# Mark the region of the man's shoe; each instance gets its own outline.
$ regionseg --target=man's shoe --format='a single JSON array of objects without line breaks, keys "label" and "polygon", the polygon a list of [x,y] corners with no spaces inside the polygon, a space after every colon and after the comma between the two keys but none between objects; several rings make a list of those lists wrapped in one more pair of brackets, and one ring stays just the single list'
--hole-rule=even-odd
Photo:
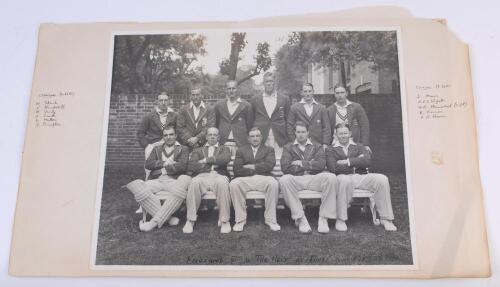
[{"label": "man's shoe", "polygon": [[280,231],[281,229],[280,225],[276,224],[278,223],[265,222],[266,225],[268,225],[271,231]]},{"label": "man's shoe", "polygon": [[221,224],[221,228],[220,232],[223,233],[230,233],[231,231],[231,226],[229,222],[222,222]]},{"label": "man's shoe", "polygon": [[139,229],[142,231],[147,232],[152,230],[158,226],[156,222],[152,221],[147,222],[143,222],[142,219],[139,223]]},{"label": "man's shoe", "polygon": [[393,221],[387,220],[382,220],[380,221],[381,223],[384,227],[386,231],[397,231],[397,230],[396,226],[391,222]]},{"label": "man's shoe", "polygon": [[344,220],[337,219],[336,221],[335,228],[337,231],[341,231],[342,232],[347,230],[347,228],[346,224]]},{"label": "man's shoe", "polygon": [[168,224],[171,226],[176,226],[178,225],[180,221],[179,218],[172,216],[171,216],[168,221]]},{"label": "man's shoe", "polygon": [[140,214],[143,213],[142,208],[140,205],[139,207],[135,212],[136,214]]},{"label": "man's shoe", "polygon": [[319,216],[318,223],[318,232],[321,233],[328,233],[330,230],[328,224],[327,218],[323,217],[324,216]]},{"label": "man's shoe", "polygon": [[194,222],[194,221],[187,220],[182,230],[184,232],[182,233],[186,233],[189,234],[193,232]]},{"label": "man's shoe", "polygon": [[302,233],[308,233],[312,232],[312,230],[309,224],[305,215],[303,217],[299,219],[299,232]]},{"label": "man's shoe", "polygon": [[237,223],[233,226],[233,231],[238,232],[244,231],[243,230],[246,223],[246,220],[242,220],[244,221],[241,221]]}]

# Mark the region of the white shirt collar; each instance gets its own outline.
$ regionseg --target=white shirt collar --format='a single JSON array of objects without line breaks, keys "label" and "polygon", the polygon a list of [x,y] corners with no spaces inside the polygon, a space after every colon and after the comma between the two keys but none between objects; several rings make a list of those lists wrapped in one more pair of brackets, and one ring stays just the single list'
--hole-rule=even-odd
[{"label": "white shirt collar", "polygon": [[[177,140],[172,147],[178,146],[182,146],[181,145]],[[165,144],[164,145],[165,147],[169,147]]]},{"label": "white shirt collar", "polygon": [[[307,146],[308,145],[312,145],[312,143],[309,138],[308,138],[305,145]],[[298,139],[295,139],[294,144],[295,145],[300,145],[300,143],[296,140]]]},{"label": "white shirt collar", "polygon": [[[350,138],[348,144],[347,143],[347,148],[351,145],[356,145],[356,143],[351,139],[353,138]],[[334,143],[333,147],[342,147],[344,148],[344,146],[342,146],[338,140],[337,140],[335,144]]]},{"label": "white shirt collar", "polygon": [[[301,99],[300,103],[305,104],[306,104],[306,101],[303,99]],[[315,100],[314,98],[312,101],[312,104],[318,104]]]},{"label": "white shirt collar", "polygon": [[352,104],[352,102],[346,99],[346,105],[343,106],[339,106],[337,103],[336,101],[335,104],[338,108],[345,108],[351,104]]},{"label": "white shirt collar", "polygon": [[[241,103],[242,101],[240,97],[239,96],[235,102],[237,103]],[[230,101],[228,97],[227,101],[228,103],[232,103],[232,104],[234,103]]]},{"label": "white shirt collar", "polygon": [[[213,146],[215,147],[219,147],[219,143],[218,142]],[[204,145],[207,147],[210,147],[209,143],[208,142]]]},{"label": "white shirt collar", "polygon": [[260,145],[256,147],[253,147],[251,144],[250,147],[251,147],[253,151],[257,151],[260,147]]},{"label": "white shirt collar", "polygon": [[263,97],[277,97],[277,94],[275,90],[272,94],[268,94],[265,92],[263,93]]},{"label": "white shirt collar", "polygon": [[[167,113],[174,112],[174,110],[172,108],[168,107],[167,108]],[[161,112],[158,106],[156,106],[156,112],[161,115]]]},{"label": "white shirt collar", "polygon": [[[198,108],[199,108],[203,107],[205,110],[206,107],[204,101],[201,101],[201,102]],[[193,108],[194,106],[193,102],[191,100],[190,104],[190,108]]]}]

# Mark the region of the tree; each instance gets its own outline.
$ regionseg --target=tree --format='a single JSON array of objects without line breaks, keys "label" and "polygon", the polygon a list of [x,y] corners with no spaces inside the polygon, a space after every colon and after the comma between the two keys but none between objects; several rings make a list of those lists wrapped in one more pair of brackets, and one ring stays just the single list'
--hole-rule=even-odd
[{"label": "tree", "polygon": [[269,44],[266,42],[258,43],[257,48],[257,55],[253,57],[255,61],[255,65],[252,72],[237,80],[237,79],[238,63],[241,59],[240,54],[242,50],[246,47],[247,43],[245,39],[247,33],[232,33],[231,40],[231,50],[230,54],[229,59],[225,59],[221,61],[219,65],[220,69],[220,73],[228,76],[228,80],[236,80],[239,85],[255,76],[259,75],[263,71],[267,71],[271,66],[272,61],[269,55]]},{"label": "tree", "polygon": [[394,72],[398,72],[398,59],[396,33],[392,31],[323,31],[319,32],[295,32],[290,35],[288,43],[278,52],[276,65],[279,73],[291,76],[295,73],[300,72],[305,73],[309,64],[317,64],[317,66],[323,66],[330,67],[341,72],[341,82],[345,87],[347,83],[349,68],[362,61],[367,61],[372,63],[371,68],[375,70],[383,69],[387,69]]},{"label": "tree", "polygon": [[113,82],[112,89],[113,93],[156,93],[167,90],[175,92],[184,91],[189,85],[190,80],[194,75],[196,68],[191,67],[192,63],[196,60],[198,55],[203,55],[205,51],[204,47],[206,39],[202,36],[194,34],[171,34],[167,35],[139,35],[115,36],[115,48],[113,74]]}]

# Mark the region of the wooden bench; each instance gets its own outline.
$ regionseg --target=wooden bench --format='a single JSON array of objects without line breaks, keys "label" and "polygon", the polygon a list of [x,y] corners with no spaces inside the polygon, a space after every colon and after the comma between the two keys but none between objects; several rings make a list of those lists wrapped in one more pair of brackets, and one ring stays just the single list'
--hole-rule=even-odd
[{"label": "wooden bench", "polygon": [[[377,217],[375,207],[375,202],[373,198],[373,193],[367,190],[355,189],[353,195],[353,199],[360,199],[360,202],[354,201],[350,205],[357,205],[361,206],[362,213],[366,213],[368,209],[371,211],[372,218],[374,225],[379,225],[380,221]],[[321,200],[321,192],[310,190],[303,190],[299,192],[299,198],[306,200]],[[257,191],[251,191],[246,193],[247,200],[264,200],[265,196],[263,192]],[[278,180],[284,174],[282,173],[279,159],[278,158],[276,164],[271,174]],[[204,200],[216,200],[215,193],[211,191],[207,191],[202,198]],[[232,161],[231,160],[227,167],[229,173],[232,177],[234,176],[233,169],[233,164],[234,156]],[[155,194],[161,199],[165,198],[164,197],[165,193],[159,192]],[[146,221],[147,213],[143,210],[143,220]],[[279,197],[282,201],[284,195],[280,192]],[[261,203],[256,205],[261,206]]]}]

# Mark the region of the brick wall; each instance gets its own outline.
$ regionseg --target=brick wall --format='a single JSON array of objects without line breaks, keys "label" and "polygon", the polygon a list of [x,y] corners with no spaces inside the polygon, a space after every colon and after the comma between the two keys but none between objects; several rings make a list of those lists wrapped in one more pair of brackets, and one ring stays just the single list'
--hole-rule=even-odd
[{"label": "brick wall", "polygon": [[[371,147],[374,153],[372,171],[391,171],[404,169],[404,163],[400,98],[396,95],[351,95],[350,100],[360,103],[365,109],[370,120],[371,138]],[[106,154],[106,166],[142,166],[144,161],[143,149],[139,146],[136,136],[138,126],[143,116],[153,110],[154,95],[113,95],[110,102],[107,149]],[[175,110],[189,101],[189,97],[185,95],[172,95],[173,101],[172,105]],[[333,103],[333,95],[316,95],[316,100],[327,106]],[[213,97],[205,100],[210,106],[219,98]]]}]

